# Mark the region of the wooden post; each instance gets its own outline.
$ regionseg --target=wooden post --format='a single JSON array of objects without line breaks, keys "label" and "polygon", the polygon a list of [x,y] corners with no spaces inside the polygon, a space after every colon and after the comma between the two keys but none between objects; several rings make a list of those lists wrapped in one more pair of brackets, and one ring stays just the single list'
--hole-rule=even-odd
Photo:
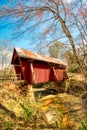
[{"label": "wooden post", "polygon": [[55,77],[57,78],[57,73],[56,75],[55,69],[56,68],[52,67]]},{"label": "wooden post", "polygon": [[32,83],[36,83],[35,75],[34,72],[33,65],[34,64],[30,63],[30,66],[32,74]]}]

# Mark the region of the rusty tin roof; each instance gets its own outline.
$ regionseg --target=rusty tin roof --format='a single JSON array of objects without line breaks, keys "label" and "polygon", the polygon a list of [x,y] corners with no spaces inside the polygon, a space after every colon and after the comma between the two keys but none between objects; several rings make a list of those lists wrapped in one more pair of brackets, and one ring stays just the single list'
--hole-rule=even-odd
[{"label": "rusty tin roof", "polygon": [[54,64],[63,65],[65,68],[66,66],[66,64],[62,61],[61,60],[50,57],[40,54],[37,54],[33,52],[27,50],[17,47],[13,48],[15,49],[19,57],[23,58],[27,58],[33,60],[46,62]]}]

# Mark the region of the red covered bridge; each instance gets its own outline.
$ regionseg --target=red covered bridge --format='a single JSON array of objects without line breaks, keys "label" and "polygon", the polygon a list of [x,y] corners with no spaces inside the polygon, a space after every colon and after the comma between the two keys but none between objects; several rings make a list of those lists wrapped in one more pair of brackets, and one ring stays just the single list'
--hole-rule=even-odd
[{"label": "red covered bridge", "polygon": [[31,52],[27,50],[16,47],[17,48],[14,48],[13,56],[12,59],[12,63],[14,66],[16,73],[17,74],[21,74],[21,79],[30,84],[37,83],[41,83],[51,81],[55,82],[60,81],[66,80],[67,78],[67,74],[65,70],[66,66],[63,62],[54,58],[49,57],[42,55]]}]

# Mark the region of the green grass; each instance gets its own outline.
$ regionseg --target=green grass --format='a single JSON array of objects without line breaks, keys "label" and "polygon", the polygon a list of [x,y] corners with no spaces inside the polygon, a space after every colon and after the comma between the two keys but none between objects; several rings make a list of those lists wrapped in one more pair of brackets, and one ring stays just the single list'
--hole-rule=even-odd
[{"label": "green grass", "polygon": [[9,121],[5,121],[3,124],[2,130],[13,130],[14,125],[15,127],[15,122],[14,124],[13,120],[7,120]]},{"label": "green grass", "polygon": [[87,121],[82,121],[80,125],[81,129],[82,130],[87,130]]}]

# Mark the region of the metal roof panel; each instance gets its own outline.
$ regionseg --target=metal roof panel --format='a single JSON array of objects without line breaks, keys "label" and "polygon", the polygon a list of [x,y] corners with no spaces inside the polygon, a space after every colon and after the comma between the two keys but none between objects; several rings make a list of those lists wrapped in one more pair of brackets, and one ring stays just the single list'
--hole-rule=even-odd
[{"label": "metal roof panel", "polygon": [[15,47],[15,49],[19,57],[28,58],[34,60],[47,62],[55,64],[63,65],[66,66],[66,64],[62,61],[61,60],[50,57],[44,55],[38,54],[35,53],[21,48]]}]

